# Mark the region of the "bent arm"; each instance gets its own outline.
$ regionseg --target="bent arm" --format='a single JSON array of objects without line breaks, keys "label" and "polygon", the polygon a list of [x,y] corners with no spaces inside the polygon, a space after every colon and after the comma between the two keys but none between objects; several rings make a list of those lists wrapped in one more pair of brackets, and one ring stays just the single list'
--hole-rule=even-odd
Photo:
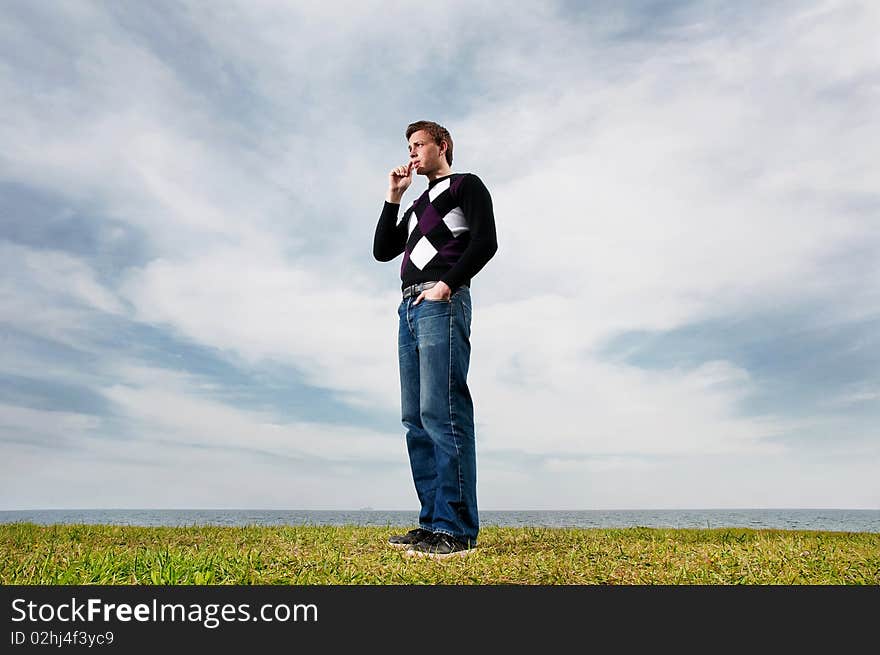
[{"label": "bent arm", "polygon": [[460,190],[459,204],[470,227],[470,240],[460,259],[441,279],[453,290],[478,273],[497,251],[497,239],[491,195],[481,180],[476,175],[468,175]]},{"label": "bent arm", "polygon": [[404,252],[407,235],[406,225],[402,221],[398,224],[397,220],[400,204],[385,201],[375,232],[373,248],[373,254],[375,259],[382,262],[390,261]]}]

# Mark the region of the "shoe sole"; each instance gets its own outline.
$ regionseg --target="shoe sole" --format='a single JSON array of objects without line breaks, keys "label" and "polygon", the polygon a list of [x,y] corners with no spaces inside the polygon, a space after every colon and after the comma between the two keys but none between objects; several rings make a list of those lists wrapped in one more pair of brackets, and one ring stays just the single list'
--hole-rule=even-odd
[{"label": "shoe sole", "polygon": [[408,548],[413,544],[387,542],[389,543],[387,544],[395,548],[402,549],[406,549]]},{"label": "shoe sole", "polygon": [[406,550],[404,554],[407,557],[426,557],[434,559],[445,559],[453,557],[464,557],[474,552],[473,548],[465,550],[457,551],[450,553],[436,553],[423,551],[419,551],[411,549]]}]

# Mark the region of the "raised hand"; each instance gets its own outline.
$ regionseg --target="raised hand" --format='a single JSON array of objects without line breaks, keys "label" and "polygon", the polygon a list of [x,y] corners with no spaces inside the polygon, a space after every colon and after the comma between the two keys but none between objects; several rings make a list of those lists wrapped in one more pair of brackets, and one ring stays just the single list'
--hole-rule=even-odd
[{"label": "raised hand", "polygon": [[403,194],[411,184],[413,179],[412,174],[414,170],[413,162],[409,162],[407,165],[396,167],[389,172],[389,189],[386,198],[388,202],[399,203]]}]

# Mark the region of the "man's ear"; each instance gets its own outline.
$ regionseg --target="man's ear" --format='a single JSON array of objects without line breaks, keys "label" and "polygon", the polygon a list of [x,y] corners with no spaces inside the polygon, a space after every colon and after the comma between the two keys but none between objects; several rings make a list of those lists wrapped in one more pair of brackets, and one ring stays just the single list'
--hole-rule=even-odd
[{"label": "man's ear", "polygon": [[439,145],[440,149],[440,153],[441,155],[445,155],[445,153],[448,149],[448,143],[445,139],[441,140],[441,141]]}]

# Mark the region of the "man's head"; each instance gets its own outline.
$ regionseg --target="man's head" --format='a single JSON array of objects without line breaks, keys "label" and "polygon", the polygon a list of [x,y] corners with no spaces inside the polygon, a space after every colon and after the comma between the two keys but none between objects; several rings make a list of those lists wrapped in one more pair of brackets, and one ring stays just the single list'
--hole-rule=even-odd
[{"label": "man's head", "polygon": [[[425,158],[429,158],[434,154],[445,156],[446,164],[451,166],[453,159],[453,142],[450,134],[446,128],[434,122],[428,121],[417,121],[408,126],[406,132],[411,158],[415,148],[429,144],[436,147],[436,151],[432,146],[428,149],[432,152],[426,152]],[[427,160],[419,163],[430,164]]]}]

